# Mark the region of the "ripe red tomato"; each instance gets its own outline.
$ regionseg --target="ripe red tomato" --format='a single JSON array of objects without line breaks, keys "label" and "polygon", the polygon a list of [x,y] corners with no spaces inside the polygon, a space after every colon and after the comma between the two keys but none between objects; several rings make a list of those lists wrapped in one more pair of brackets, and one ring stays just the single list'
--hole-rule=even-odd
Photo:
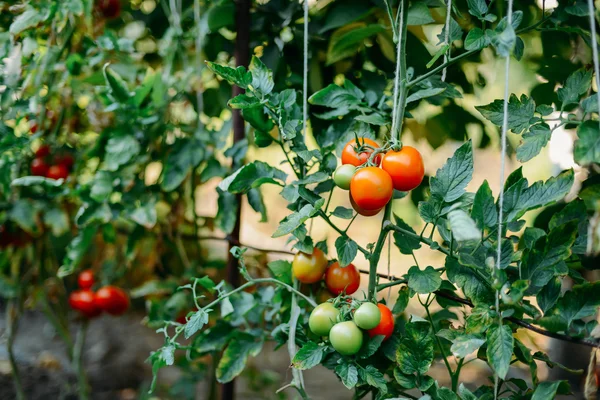
[{"label": "ripe red tomato", "polygon": [[30,134],[35,134],[37,132],[38,128],[38,126],[36,122],[35,121],[31,121],[30,124]]},{"label": "ripe red tomato", "polygon": [[393,193],[393,189],[392,180],[389,174],[385,171],[377,167],[366,167],[358,170],[353,177],[350,184],[350,195],[359,208],[368,211],[372,211],[381,209],[391,200]]},{"label": "ripe red tomato", "polygon": [[378,209],[374,210],[366,210],[359,207],[358,207],[356,203],[350,194],[349,196],[350,200],[350,202],[354,210],[359,214],[365,216],[373,216],[379,213],[383,208]]},{"label": "ripe red tomato", "polygon": [[54,159],[55,164],[59,164],[64,166],[70,171],[74,164],[74,160],[73,156],[69,153],[67,151],[56,156]]},{"label": "ripe red tomato", "polygon": [[38,158],[42,158],[48,156],[50,153],[50,146],[46,145],[41,145],[35,153],[35,156]]},{"label": "ripe red tomato", "polygon": [[315,247],[312,254],[307,254],[299,251],[294,258],[292,266],[294,277],[303,283],[311,284],[320,281],[327,267],[328,262],[324,253],[319,248]]},{"label": "ripe red tomato", "polygon": [[97,291],[95,297],[95,305],[102,310],[112,315],[123,315],[129,306],[129,296],[121,289],[114,286],[104,286]]},{"label": "ripe red tomato", "polygon": [[384,335],[385,337],[384,341],[390,338],[394,330],[394,324],[395,324],[393,315],[387,306],[383,304],[379,303],[377,306],[381,313],[381,318],[379,324],[374,328],[368,331],[369,335],[372,337],[379,335]]},{"label": "ripe red tomato", "polygon": [[83,315],[88,318],[92,318],[96,316],[100,315],[102,310],[98,307],[95,301],[95,296],[92,290],[87,289],[83,289],[72,292],[69,297],[69,304],[71,308],[79,312]]},{"label": "ripe red tomato", "polygon": [[32,175],[37,176],[47,176],[49,170],[49,166],[46,163],[43,158],[35,158],[31,163],[31,167],[30,165]]},{"label": "ripe red tomato", "polygon": [[97,0],[97,4],[104,17],[108,19],[112,19],[117,18],[120,14],[121,9],[121,5],[119,0]]},{"label": "ripe red tomato", "polygon": [[403,191],[409,191],[414,189],[419,186],[423,179],[424,175],[424,166],[422,157],[419,151],[413,147],[404,145],[400,151],[388,151],[383,157],[381,166],[391,177],[393,182],[393,186],[396,190]]},{"label": "ripe red tomato", "polygon": [[338,261],[330,265],[325,274],[325,282],[329,291],[336,296],[344,292],[349,295],[357,291],[360,285],[360,273],[352,263],[343,268],[339,265]]},{"label": "ripe red tomato", "polygon": [[69,173],[68,169],[63,165],[61,164],[57,164],[59,165],[54,165],[49,168],[46,177],[52,179],[56,180],[61,179],[65,179],[68,177]]},{"label": "ripe red tomato", "polygon": [[[342,152],[341,158],[342,164],[350,164],[355,166],[359,166],[363,164],[367,161],[371,154],[373,150],[367,149],[358,153],[356,152],[357,146],[356,139],[351,139],[345,146]],[[366,144],[376,148],[380,147],[376,142],[368,138],[359,138],[358,141],[361,145]],[[374,158],[374,162],[379,165],[381,158],[379,154]]]},{"label": "ripe red tomato", "polygon": [[82,289],[90,289],[93,285],[95,281],[93,271],[89,269],[82,271],[78,276],[78,286]]}]

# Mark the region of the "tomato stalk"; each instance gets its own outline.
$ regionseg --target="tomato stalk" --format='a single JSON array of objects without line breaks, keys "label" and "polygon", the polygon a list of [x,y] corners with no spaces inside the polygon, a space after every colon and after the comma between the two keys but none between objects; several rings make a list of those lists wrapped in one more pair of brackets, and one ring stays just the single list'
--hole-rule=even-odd
[{"label": "tomato stalk", "polygon": [[89,399],[89,386],[85,372],[83,359],[87,329],[89,322],[87,318],[84,318],[80,324],[73,353],[73,366],[77,374],[79,393],[79,400],[85,400]]},{"label": "tomato stalk", "polygon": [[20,313],[20,308],[18,304],[20,300],[20,289],[17,289],[19,293],[16,299],[9,300],[6,311],[7,333],[7,346],[8,356],[11,367],[11,371],[13,378],[16,396],[16,400],[24,400],[25,396],[16,360],[14,354],[14,341],[16,332],[17,332]]}]

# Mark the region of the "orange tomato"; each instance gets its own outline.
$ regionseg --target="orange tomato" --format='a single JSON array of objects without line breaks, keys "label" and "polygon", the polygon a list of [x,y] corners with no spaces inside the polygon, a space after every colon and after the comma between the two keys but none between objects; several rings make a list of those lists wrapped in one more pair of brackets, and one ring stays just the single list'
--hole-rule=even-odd
[{"label": "orange tomato", "polygon": [[337,296],[344,292],[349,295],[357,291],[360,285],[360,274],[356,267],[352,264],[350,264],[342,268],[337,261],[330,265],[325,274],[325,282],[328,289],[331,293]]},{"label": "orange tomato", "polygon": [[378,214],[383,208],[378,209],[374,210],[366,210],[359,207],[357,205],[351,195],[349,195],[350,201],[351,204],[354,210],[359,214],[365,216],[373,216]]},{"label": "orange tomato", "polygon": [[303,283],[311,284],[317,282],[322,279],[324,273],[327,267],[328,262],[324,253],[319,248],[315,247],[312,254],[307,254],[300,251],[296,254],[292,263],[292,269],[294,277]]},{"label": "orange tomato", "polygon": [[419,151],[413,147],[404,145],[400,151],[388,151],[383,157],[381,166],[391,177],[393,182],[393,186],[396,190],[403,191],[409,191],[414,189],[419,186],[423,179],[424,175],[424,166],[422,157]]},{"label": "orange tomato", "polygon": [[[355,166],[359,166],[366,163],[372,152],[371,149],[366,149],[358,154],[356,150],[358,148],[357,144],[356,139],[352,139],[345,145],[342,154],[341,158],[342,164],[350,164]],[[379,148],[379,145],[374,141],[368,138],[359,138],[358,141],[361,145],[365,144],[371,146],[375,148]],[[378,165],[382,159],[379,154],[374,158],[374,162]]]},{"label": "orange tomato", "polygon": [[387,306],[383,304],[379,303],[377,306],[381,313],[381,319],[379,323],[374,329],[368,330],[368,334],[372,337],[376,336],[381,335],[385,336],[384,341],[390,338],[394,330],[394,324],[395,324],[393,315]]},{"label": "orange tomato", "polygon": [[393,186],[391,177],[387,172],[377,167],[366,167],[358,170],[353,177],[350,184],[350,195],[359,208],[368,211],[372,211],[381,209],[391,200],[393,193]]}]

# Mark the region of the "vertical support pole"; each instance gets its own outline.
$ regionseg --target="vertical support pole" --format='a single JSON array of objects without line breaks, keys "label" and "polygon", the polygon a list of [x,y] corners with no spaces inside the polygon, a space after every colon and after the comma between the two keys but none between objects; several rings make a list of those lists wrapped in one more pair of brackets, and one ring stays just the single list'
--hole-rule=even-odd
[{"label": "vertical support pole", "polygon": [[[249,44],[250,34],[250,12],[251,0],[236,0],[235,18],[237,30],[234,55],[236,62],[236,66],[249,66],[250,52]],[[232,116],[232,120],[234,139],[234,144],[245,138],[245,125],[240,110],[233,110]],[[234,287],[239,285],[239,273],[237,260],[228,252],[227,275],[227,281]],[[242,196],[237,194],[236,199],[238,206],[235,226],[230,236],[229,247],[230,248],[239,242],[240,237],[241,215]],[[221,394],[221,400],[234,400],[235,396],[235,380],[222,385]],[[233,92],[234,97],[242,93],[243,90],[234,85]],[[234,170],[241,166],[239,165],[233,165]]]}]

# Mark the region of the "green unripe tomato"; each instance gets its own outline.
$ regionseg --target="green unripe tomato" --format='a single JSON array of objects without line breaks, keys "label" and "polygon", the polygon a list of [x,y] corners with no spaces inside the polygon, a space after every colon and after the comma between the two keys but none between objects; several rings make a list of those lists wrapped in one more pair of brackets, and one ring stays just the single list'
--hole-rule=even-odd
[{"label": "green unripe tomato", "polygon": [[342,189],[346,190],[350,190],[350,182],[356,171],[356,167],[351,164],[340,165],[334,172],[333,179],[335,184]]},{"label": "green unripe tomato", "polygon": [[362,329],[369,330],[375,328],[380,323],[381,317],[381,313],[378,307],[374,304],[370,302],[366,302],[361,305],[354,313],[354,321],[357,326]]},{"label": "green unripe tomato", "polygon": [[329,337],[331,344],[336,351],[343,355],[353,355],[357,353],[362,346],[363,340],[363,332],[358,328],[354,322],[350,321],[346,321],[334,325],[329,334]]},{"label": "green unripe tomato", "polygon": [[311,331],[318,336],[328,336],[332,328],[337,322],[337,318],[340,314],[339,310],[330,303],[326,302],[319,305],[311,312],[309,319],[309,326]]}]

